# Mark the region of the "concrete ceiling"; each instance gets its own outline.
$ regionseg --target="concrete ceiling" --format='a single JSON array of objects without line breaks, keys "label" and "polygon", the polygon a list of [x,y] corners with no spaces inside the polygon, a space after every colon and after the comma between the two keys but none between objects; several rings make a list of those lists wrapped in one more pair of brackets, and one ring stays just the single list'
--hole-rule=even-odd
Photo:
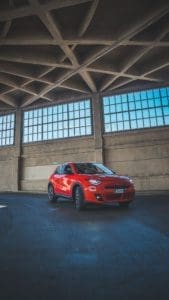
[{"label": "concrete ceiling", "polygon": [[165,0],[77,0],[0,0],[0,111],[35,105],[49,104],[57,101],[89,96],[93,93],[113,93],[126,90],[147,88],[156,86],[169,85],[169,2]]}]

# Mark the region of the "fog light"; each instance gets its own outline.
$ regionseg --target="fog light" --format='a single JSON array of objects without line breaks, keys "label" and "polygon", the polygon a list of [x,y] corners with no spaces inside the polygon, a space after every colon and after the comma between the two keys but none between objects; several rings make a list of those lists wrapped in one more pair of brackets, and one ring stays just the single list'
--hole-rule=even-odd
[{"label": "fog light", "polygon": [[101,194],[95,194],[96,200],[101,201],[103,200]]}]

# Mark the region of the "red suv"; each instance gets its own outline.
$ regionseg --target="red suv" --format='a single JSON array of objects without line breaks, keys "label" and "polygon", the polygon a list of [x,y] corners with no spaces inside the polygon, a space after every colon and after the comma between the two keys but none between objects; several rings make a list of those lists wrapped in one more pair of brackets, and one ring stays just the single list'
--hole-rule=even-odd
[{"label": "red suv", "polygon": [[84,209],[87,203],[100,204],[108,204],[119,203],[120,206],[128,206],[130,202],[134,199],[135,193],[134,185],[131,179],[125,176],[120,176],[100,163],[65,163],[57,166],[53,174],[50,176],[48,186],[48,196],[50,201],[56,201],[59,196],[68,198],[73,199],[75,203],[75,207],[79,210]]}]

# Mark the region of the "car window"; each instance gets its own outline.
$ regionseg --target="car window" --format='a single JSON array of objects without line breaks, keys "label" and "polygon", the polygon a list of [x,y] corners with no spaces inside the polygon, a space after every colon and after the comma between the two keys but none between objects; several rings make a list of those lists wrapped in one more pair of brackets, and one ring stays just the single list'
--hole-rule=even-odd
[{"label": "car window", "polygon": [[55,174],[62,174],[62,166],[57,166],[56,171],[55,169]]},{"label": "car window", "polygon": [[112,175],[113,173],[112,171],[107,168],[103,165],[102,164],[90,163],[77,163],[79,164],[75,164],[76,169],[79,174],[107,174]]},{"label": "car window", "polygon": [[97,166],[91,163],[87,163],[83,164],[85,163],[82,164],[78,163],[80,164],[76,164],[76,168],[78,173],[85,174],[97,174],[101,172],[103,172],[98,168],[97,167]]},{"label": "car window", "polygon": [[70,165],[67,165],[63,167],[63,173],[66,174],[73,174],[72,169]]}]

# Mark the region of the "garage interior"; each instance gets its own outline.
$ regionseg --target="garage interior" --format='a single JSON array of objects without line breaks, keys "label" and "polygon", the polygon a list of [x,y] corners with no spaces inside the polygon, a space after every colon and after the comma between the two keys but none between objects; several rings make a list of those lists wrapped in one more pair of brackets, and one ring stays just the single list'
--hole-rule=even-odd
[{"label": "garage interior", "polygon": [[[2,0],[0,4],[0,296],[2,300],[51,300],[55,299],[108,300],[156,300],[167,299],[169,294],[168,280],[169,276],[168,254],[169,242],[169,102],[169,0]],[[133,179],[136,189],[136,198],[128,209],[116,207],[88,207],[84,212],[77,212],[72,202],[61,199],[56,203],[49,203],[46,195],[48,178],[57,163],[62,163],[70,161],[83,161],[100,162],[120,174],[127,175]]]},{"label": "garage interior", "polygon": [[[54,164],[69,161],[95,161],[102,162],[118,173],[131,176],[135,183],[137,190],[169,190],[169,184],[169,82],[169,8],[168,1],[151,1],[69,0],[61,1],[47,0],[2,0],[0,4],[0,114],[1,118],[0,175],[0,191],[46,191],[48,177],[54,168]],[[86,134],[81,129],[77,129],[73,135],[65,133],[57,136],[54,128],[52,136],[45,137],[44,131],[39,139],[30,138],[24,141],[25,135],[30,128],[24,128],[26,112],[38,113],[38,109],[44,110],[60,106],[61,109],[70,103],[79,103],[90,100],[90,107],[91,111],[89,123],[91,127]],[[132,98],[142,97],[144,92],[154,95],[149,97],[156,97],[156,93],[161,93],[161,98],[165,103],[165,122],[160,122],[158,117],[147,125],[140,119],[141,125],[134,125],[124,128],[124,121],[121,129],[119,119],[114,123],[118,130],[112,130],[112,124],[105,124],[106,120],[104,113],[104,99],[114,99],[118,101],[118,96]],[[6,133],[9,123],[7,117],[12,115],[14,119],[13,133]],[[81,124],[81,117],[77,122]],[[139,103],[144,103],[142,98]]]}]

